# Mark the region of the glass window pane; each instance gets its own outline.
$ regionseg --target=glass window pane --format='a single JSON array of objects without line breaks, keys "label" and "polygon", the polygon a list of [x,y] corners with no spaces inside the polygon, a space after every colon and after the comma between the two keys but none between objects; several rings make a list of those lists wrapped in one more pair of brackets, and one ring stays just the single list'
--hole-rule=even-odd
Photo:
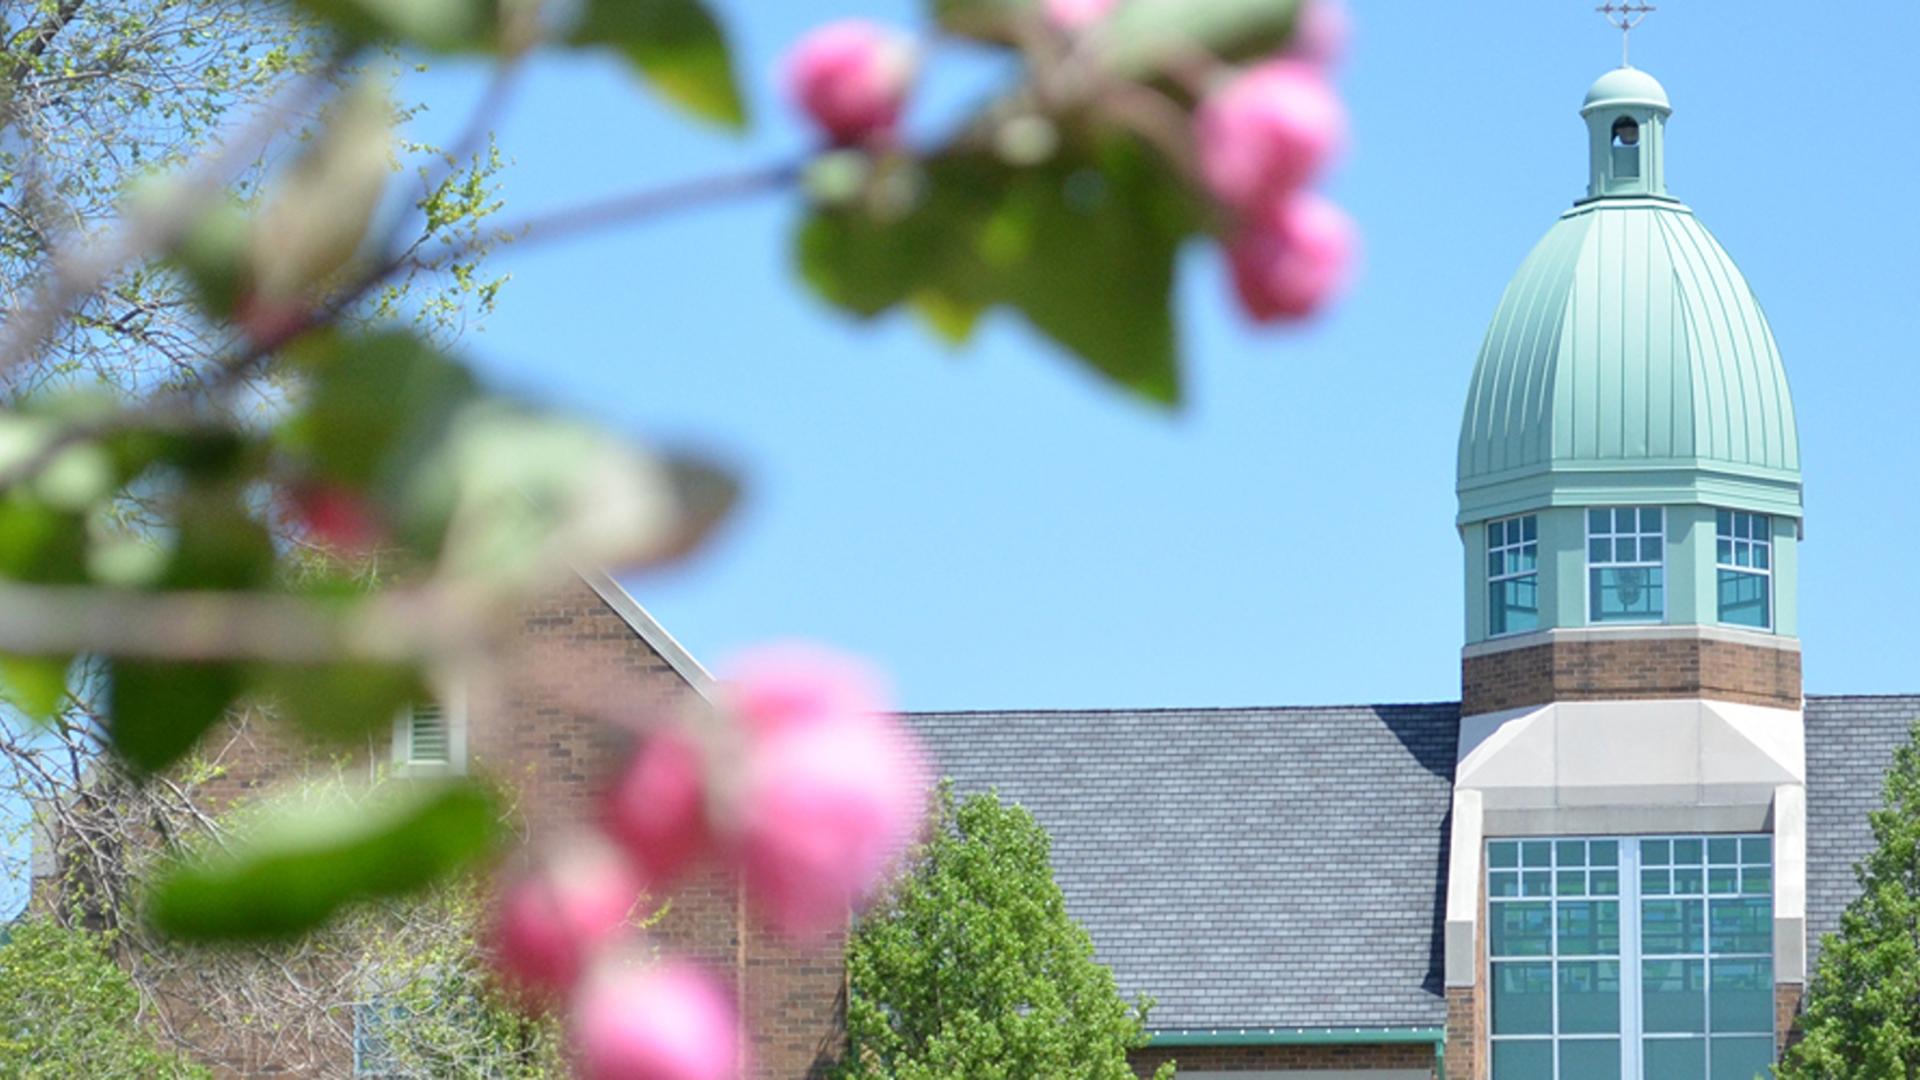
[{"label": "glass window pane", "polygon": [[1576,869],[1558,871],[1556,878],[1556,895],[1564,897],[1573,896],[1581,896],[1586,894],[1586,875],[1584,871]]},{"label": "glass window pane", "polygon": [[1523,534],[1522,539],[1526,542],[1535,542],[1537,538],[1537,520],[1535,516],[1530,515],[1520,519]]},{"label": "glass window pane", "polygon": [[1558,934],[1559,954],[1565,956],[1611,956],[1619,953],[1619,905],[1617,901],[1562,901],[1558,906]]},{"label": "glass window pane", "polygon": [[1618,1040],[1597,1040],[1584,1039],[1562,1042],[1560,1054],[1560,1080],[1619,1080],[1621,1075],[1620,1046]]},{"label": "glass window pane", "polygon": [[1726,865],[1738,863],[1738,839],[1731,837],[1715,837],[1708,840],[1708,862],[1717,865]]},{"label": "glass window pane", "polygon": [[1641,844],[1641,856],[1643,863],[1650,866],[1657,865],[1669,865],[1671,861],[1671,845],[1669,841],[1663,840],[1643,840]]},{"label": "glass window pane", "polygon": [[1771,837],[1747,837],[1741,840],[1742,861],[1748,863],[1770,863],[1771,857]]},{"label": "glass window pane", "polygon": [[1663,555],[1661,548],[1662,542],[1658,537],[1641,539],[1639,547],[1639,558],[1641,562],[1656,563],[1662,561]]},{"label": "glass window pane", "polygon": [[1493,1035],[1548,1034],[1552,1029],[1552,964],[1542,963],[1494,963],[1492,971],[1493,992],[1491,1006]]},{"label": "glass window pane", "polygon": [[1611,840],[1599,841],[1591,841],[1588,849],[1592,866],[1616,866],[1618,859],[1618,842]]},{"label": "glass window pane", "polygon": [[1760,1038],[1712,1038],[1712,1070],[1710,1080],[1753,1080],[1772,1076],[1773,1042],[1770,1037]]},{"label": "glass window pane", "polygon": [[1717,562],[1722,565],[1730,565],[1733,561],[1733,546],[1731,540],[1719,540],[1717,544]]},{"label": "glass window pane", "polygon": [[1704,883],[1703,870],[1697,866],[1676,866],[1673,872],[1673,886],[1672,890],[1674,894],[1698,894],[1704,891]]},{"label": "glass window pane", "polygon": [[1557,865],[1561,867],[1578,867],[1586,865],[1586,845],[1584,841],[1576,840],[1558,842],[1556,849]]},{"label": "glass window pane", "polygon": [[1550,902],[1512,902],[1493,905],[1490,916],[1491,928],[1490,950],[1493,956],[1549,956],[1552,935],[1551,906]]},{"label": "glass window pane", "polygon": [[1773,1029],[1773,984],[1771,962],[1765,959],[1743,960],[1712,960],[1710,976],[1710,1016],[1713,1033],[1767,1033]]},{"label": "glass window pane", "polygon": [[1559,968],[1560,1033],[1565,1034],[1617,1033],[1619,1029],[1620,1011],[1619,965],[1616,960],[1563,962]]},{"label": "glass window pane", "polygon": [[1611,545],[1609,541],[1604,539],[1589,540],[1589,561],[1593,564],[1603,564],[1611,561]]},{"label": "glass window pane", "polygon": [[[1643,1030],[1650,1033],[1705,1033],[1705,962],[1701,960],[1649,960],[1642,963],[1642,1004]],[[1666,1073],[1650,1069],[1650,1075],[1666,1076]]]},{"label": "glass window pane", "polygon": [[1663,868],[1642,869],[1641,876],[1641,892],[1645,895],[1653,896],[1670,894],[1671,890],[1670,881],[1670,872]]},{"label": "glass window pane", "polygon": [[1767,897],[1747,897],[1738,899],[1717,899],[1711,902],[1710,931],[1710,948],[1713,953],[1770,954],[1772,945],[1771,902]]},{"label": "glass window pane", "polygon": [[1682,864],[1699,865],[1703,860],[1703,845],[1700,839],[1683,839],[1674,841],[1672,847],[1673,860],[1676,865]]},{"label": "glass window pane", "polygon": [[1770,893],[1771,883],[1771,870],[1767,868],[1746,867],[1742,871],[1742,892],[1749,895],[1765,895]]},{"label": "glass window pane", "polygon": [[1737,893],[1739,889],[1739,871],[1737,867],[1729,866],[1715,866],[1708,870],[1708,891],[1715,895]]},{"label": "glass window pane", "polygon": [[1770,549],[1766,546],[1760,545],[1753,548],[1752,565],[1759,569],[1764,570],[1770,569]]},{"label": "glass window pane", "polygon": [[1521,861],[1523,866],[1531,868],[1537,867],[1544,868],[1551,865],[1551,841],[1525,841],[1521,846]]},{"label": "glass window pane", "polygon": [[1543,870],[1539,871],[1528,870],[1522,872],[1522,894],[1529,897],[1545,897],[1551,895],[1551,872]]},{"label": "glass window pane", "polygon": [[1697,954],[1703,951],[1703,900],[1647,900],[1642,902],[1642,951],[1644,955],[1655,956],[1682,954]]},{"label": "glass window pane", "polygon": [[1716,531],[1719,536],[1732,536],[1733,527],[1733,513],[1727,510],[1718,510],[1716,514]]},{"label": "glass window pane", "polygon": [[1610,512],[1604,509],[1591,509],[1588,513],[1588,528],[1591,533],[1601,533],[1609,531]]},{"label": "glass window pane", "polygon": [[1658,1077],[1662,1080],[1706,1080],[1705,1065],[1705,1039],[1654,1039],[1650,1038],[1643,1041],[1643,1058],[1648,1078]]},{"label": "glass window pane", "polygon": [[1518,844],[1512,841],[1493,841],[1488,844],[1488,859],[1490,868],[1510,868],[1518,866]]},{"label": "glass window pane", "polygon": [[1489,895],[1495,897],[1515,897],[1519,895],[1519,876],[1517,871],[1491,871],[1489,877]]},{"label": "glass window pane", "polygon": [[1553,1075],[1553,1043],[1547,1039],[1521,1042],[1495,1041],[1492,1050],[1492,1080],[1539,1080]]},{"label": "glass window pane", "polygon": [[1640,530],[1644,532],[1659,533],[1663,531],[1663,509],[1658,507],[1642,508],[1640,515]]},{"label": "glass window pane", "polygon": [[1593,870],[1590,875],[1590,891],[1593,896],[1614,896],[1619,894],[1619,879],[1617,870]]}]

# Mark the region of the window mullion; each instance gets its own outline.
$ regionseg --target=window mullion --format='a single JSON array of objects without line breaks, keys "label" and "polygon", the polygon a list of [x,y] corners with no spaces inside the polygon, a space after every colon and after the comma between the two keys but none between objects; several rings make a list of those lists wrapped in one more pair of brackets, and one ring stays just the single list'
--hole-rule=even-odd
[{"label": "window mullion", "polygon": [[1641,883],[1639,843],[1633,839],[1623,837],[1620,844],[1619,864],[1621,877],[1620,950],[1621,1052],[1622,1080],[1642,1080],[1644,1068],[1642,1059],[1641,944]]}]

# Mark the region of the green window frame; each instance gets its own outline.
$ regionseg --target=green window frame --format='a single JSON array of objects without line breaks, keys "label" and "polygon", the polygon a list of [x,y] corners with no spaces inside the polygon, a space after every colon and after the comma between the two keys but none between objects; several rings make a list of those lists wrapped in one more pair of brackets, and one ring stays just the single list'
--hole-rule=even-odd
[{"label": "green window frame", "polygon": [[1488,636],[1494,637],[1533,631],[1539,628],[1539,587],[1538,524],[1536,515],[1524,515],[1488,522],[1487,527]]},{"label": "green window frame", "polygon": [[1716,512],[1716,559],[1719,622],[1764,630],[1772,629],[1772,521],[1770,515],[1725,509]]},{"label": "green window frame", "polygon": [[1767,1073],[1774,1059],[1772,952],[1773,845],[1764,835],[1496,839],[1487,842],[1489,1034],[1493,1080],[1747,1080]]},{"label": "green window frame", "polygon": [[1606,622],[1659,623],[1665,618],[1665,515],[1662,507],[1607,507],[1587,510],[1590,621],[1597,623]]}]

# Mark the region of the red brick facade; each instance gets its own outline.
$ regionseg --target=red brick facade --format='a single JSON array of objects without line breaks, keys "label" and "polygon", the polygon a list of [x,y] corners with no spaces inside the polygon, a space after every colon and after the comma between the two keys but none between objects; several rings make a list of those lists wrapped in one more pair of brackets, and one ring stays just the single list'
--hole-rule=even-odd
[{"label": "red brick facade", "polygon": [[[1268,1070],[1386,1070],[1435,1069],[1436,1051],[1429,1043],[1398,1043],[1392,1044],[1309,1045],[1165,1048],[1136,1051],[1129,1058],[1138,1076],[1148,1078],[1162,1064],[1173,1061],[1179,1073],[1194,1070],[1234,1072]],[[1451,1076],[1453,1067],[1450,1059],[1447,1065]]]},{"label": "red brick facade", "polygon": [[[465,714],[467,757],[471,766],[509,784],[528,843],[538,846],[557,832],[587,819],[603,782],[622,759],[630,738],[621,722],[671,710],[695,692],[685,678],[604,600],[584,583],[576,583],[522,612],[520,648],[494,672],[496,684],[468,689]],[[841,1046],[844,973],[841,937],[798,950],[761,933],[743,907],[740,885],[723,871],[711,869],[695,874],[664,900],[667,911],[651,933],[661,951],[694,959],[734,982],[748,1026],[746,1051],[758,1077],[792,1080],[817,1074]],[[271,724],[235,723],[206,745],[220,772],[204,789],[209,810],[224,810],[317,766],[365,769],[387,760],[391,750],[384,732],[352,754],[311,752],[277,736]],[[343,1075],[350,1059],[351,1018],[341,1017],[339,1054],[327,1048],[304,1048],[303,1059],[335,1061],[326,1075]],[[235,1064],[223,1063],[223,1076],[267,1075]]]},{"label": "red brick facade", "polygon": [[1470,716],[1560,701],[1631,700],[1702,698],[1792,709],[1802,705],[1801,656],[1797,650],[1707,638],[1629,637],[1621,638],[1571,638],[1462,658],[1462,715]]}]

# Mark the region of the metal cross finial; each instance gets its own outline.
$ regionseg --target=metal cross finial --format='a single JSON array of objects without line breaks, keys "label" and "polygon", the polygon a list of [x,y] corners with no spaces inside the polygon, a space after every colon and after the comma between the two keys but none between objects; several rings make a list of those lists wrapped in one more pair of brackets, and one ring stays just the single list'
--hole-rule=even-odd
[{"label": "metal cross finial", "polygon": [[1658,10],[1654,5],[1642,2],[1608,0],[1596,10],[1623,34],[1623,66],[1630,66],[1630,33],[1650,14]]}]

